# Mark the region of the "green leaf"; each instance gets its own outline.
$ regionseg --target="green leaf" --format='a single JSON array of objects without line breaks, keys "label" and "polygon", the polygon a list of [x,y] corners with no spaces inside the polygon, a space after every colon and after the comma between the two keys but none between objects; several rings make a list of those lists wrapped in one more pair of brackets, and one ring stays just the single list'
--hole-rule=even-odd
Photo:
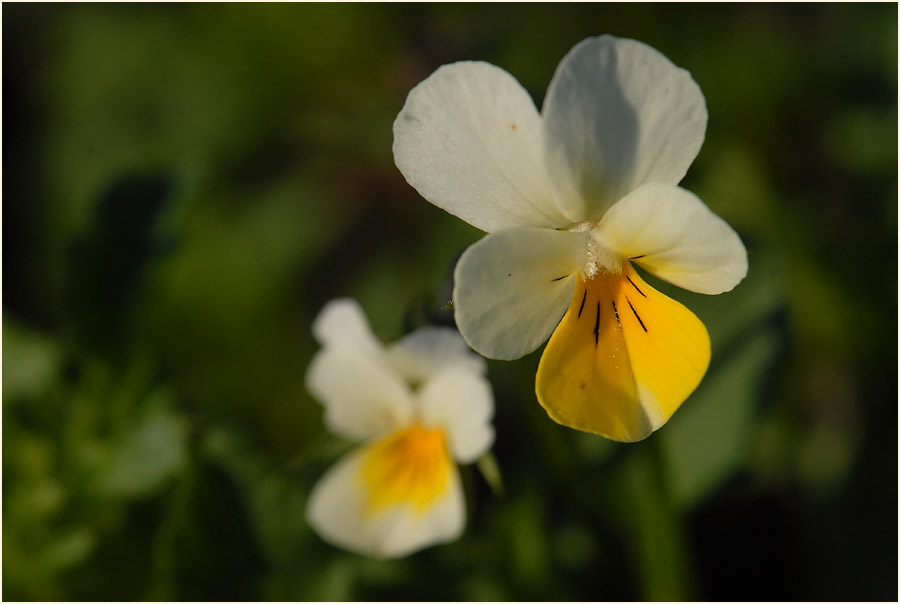
[{"label": "green leaf", "polygon": [[99,491],[104,495],[118,497],[135,497],[150,493],[158,488],[180,468],[184,462],[187,431],[185,420],[168,409],[161,400],[147,403],[147,409],[140,418],[115,438],[97,478]]},{"label": "green leaf", "polygon": [[780,290],[771,276],[774,269],[771,255],[758,254],[751,264],[753,270],[725,304],[723,299],[709,299],[703,314],[713,340],[713,357],[709,371],[700,386],[668,423],[653,438],[658,440],[671,497],[683,509],[690,509],[729,476],[747,463],[759,429],[759,416],[768,376],[776,364],[784,339],[779,319],[782,308]]},{"label": "green leaf", "polygon": [[660,440],[669,483],[674,499],[684,508],[691,508],[738,468],[748,462],[758,425],[755,409],[762,393],[763,378],[773,363],[774,356],[779,346],[779,338],[773,331],[767,330],[756,335],[724,366],[708,378],[706,386],[691,398],[687,407],[678,413],[660,436]]},{"label": "green leaf", "polygon": [[75,343],[88,351],[101,354],[113,361],[119,360],[131,350],[133,332],[138,326],[134,316],[146,266],[154,253],[159,251],[154,226],[170,199],[172,186],[168,179],[158,176],[131,175],[120,180],[111,186],[95,209],[89,228],[75,241],[69,256],[68,278],[66,286],[66,304],[69,311]]},{"label": "green leaf", "polygon": [[495,496],[500,497],[504,494],[503,480],[501,472],[495,456],[489,451],[477,460],[476,464],[478,469],[492,490]]},{"label": "green leaf", "polygon": [[96,536],[90,528],[83,526],[69,528],[50,542],[43,551],[40,558],[40,563],[44,565],[49,572],[58,572],[75,566],[83,562],[96,546]]},{"label": "green leaf", "polygon": [[193,459],[181,475],[157,539],[156,562],[161,575],[161,582],[152,596],[156,599],[177,600],[259,600],[259,584],[263,567],[262,558],[242,491],[229,474],[201,452],[199,459]]},{"label": "green leaf", "polygon": [[23,397],[32,397],[41,395],[54,380],[61,361],[61,355],[58,344],[54,339],[44,336],[25,327],[10,318],[4,313],[3,319],[2,342],[4,352],[2,362],[3,374],[2,387],[4,402]]}]

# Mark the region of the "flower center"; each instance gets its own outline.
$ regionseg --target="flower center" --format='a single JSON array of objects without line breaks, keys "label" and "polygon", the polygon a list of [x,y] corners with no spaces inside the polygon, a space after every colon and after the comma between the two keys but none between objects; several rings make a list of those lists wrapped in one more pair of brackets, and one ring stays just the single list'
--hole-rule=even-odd
[{"label": "flower center", "polygon": [[583,253],[581,273],[583,279],[593,279],[598,273],[603,272],[614,274],[621,274],[625,257],[615,252],[599,242],[593,234],[593,229],[598,225],[594,221],[584,221],[570,228],[568,232],[588,232],[585,248]]},{"label": "flower center", "polygon": [[419,424],[414,424],[409,428],[391,434],[372,445],[362,467],[361,478],[369,493],[367,511],[374,512],[401,504],[411,505],[420,514],[445,492],[448,486],[452,463],[446,444],[446,440],[443,430],[427,428]]}]

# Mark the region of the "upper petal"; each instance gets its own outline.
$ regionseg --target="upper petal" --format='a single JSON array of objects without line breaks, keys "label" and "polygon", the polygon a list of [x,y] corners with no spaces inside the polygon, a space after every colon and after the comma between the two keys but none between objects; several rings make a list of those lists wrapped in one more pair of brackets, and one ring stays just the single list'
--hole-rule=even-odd
[{"label": "upper petal", "polygon": [[394,124],[394,156],[396,164],[406,179],[426,200],[487,232],[514,225],[561,226],[567,222],[556,208],[543,171],[541,119],[529,95],[511,75],[496,66],[481,62],[460,62],[441,67],[412,90]]},{"label": "upper petal", "polygon": [[737,233],[723,220],[712,212],[697,196],[681,188],[668,185],[647,184],[634,191],[609,209],[591,235],[603,245],[620,253],[656,276],[688,290],[706,294],[716,294],[731,290],[744,278],[748,269],[747,252]]},{"label": "upper petal", "polygon": [[436,375],[447,367],[461,365],[467,371],[475,375],[482,375],[486,368],[484,360],[472,352],[457,331],[451,328],[430,326],[421,328],[407,335],[388,348],[388,357],[394,366],[412,383],[421,383]]},{"label": "upper petal", "polygon": [[676,66],[658,51],[641,42],[607,36],[586,39],[572,49],[560,63],[552,80],[543,106],[545,158],[552,189],[565,214],[573,221],[599,219],[606,208],[639,185],[648,182],[679,183],[698,152],[704,139],[707,117],[705,101],[701,91],[688,72]]},{"label": "upper petal", "polygon": [[492,392],[486,379],[462,366],[456,365],[446,369],[424,384],[420,393],[422,420],[426,425],[443,427],[447,435],[448,445],[453,456],[459,463],[469,463],[475,461],[489,449],[494,439],[494,432],[491,422],[494,409]]},{"label": "upper petal", "polygon": [[327,346],[316,354],[309,366],[306,377],[307,389],[324,405],[326,426],[333,433],[353,441],[362,441],[406,425],[410,422],[413,414],[413,401],[408,387],[399,376],[383,364],[376,362],[371,358],[339,346],[331,347]]},{"label": "upper petal", "polygon": [[336,545],[364,554],[381,558],[391,558],[406,555],[426,546],[455,539],[463,532],[465,518],[465,506],[458,471],[444,448],[425,460],[403,454],[409,452],[402,441],[406,435],[401,433],[388,436],[381,440],[350,452],[326,473],[311,493],[306,512],[308,522],[324,539]]},{"label": "upper petal", "polygon": [[333,300],[326,304],[313,322],[312,329],[314,336],[322,346],[341,346],[353,350],[358,354],[374,358],[383,359],[384,353],[384,347],[372,333],[365,315],[359,303],[352,299],[347,298]]},{"label": "upper petal", "polygon": [[486,357],[507,360],[516,359],[534,350],[548,338],[564,313],[572,294],[575,277],[579,272],[588,234],[527,227],[518,227],[490,234],[469,247],[460,258],[454,273],[455,283],[453,294],[456,324],[461,334],[472,348]]}]

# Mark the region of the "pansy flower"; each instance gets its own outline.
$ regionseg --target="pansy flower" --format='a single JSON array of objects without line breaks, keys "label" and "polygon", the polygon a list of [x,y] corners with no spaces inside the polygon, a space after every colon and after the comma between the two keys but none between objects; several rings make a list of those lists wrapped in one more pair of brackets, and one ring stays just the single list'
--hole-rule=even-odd
[{"label": "pansy flower", "polygon": [[708,118],[704,97],[689,73],[639,41],[603,36],[582,41],[563,58],[552,79],[540,113],[523,87],[508,72],[484,62],[461,62],[443,66],[412,90],[394,124],[394,158],[405,178],[425,199],[489,234],[466,250],[456,265],[453,297],[457,327],[472,349],[490,358],[511,360],[533,351],[549,338],[538,368],[536,388],[537,399],[555,422],[620,441],[639,441],[664,424],[701,381],[710,361],[710,341],[705,327],[695,315],[645,282],[634,265],[661,279],[694,292],[716,294],[731,290],[747,274],[747,253],[737,233],[691,192],[677,186],[702,145]]},{"label": "pansy flower", "polygon": [[458,538],[465,526],[465,505],[457,464],[474,462],[493,444],[493,397],[485,376],[485,361],[470,351],[455,329],[436,327],[424,327],[385,347],[372,333],[358,303],[345,298],[328,303],[313,324],[313,334],[322,346],[311,362],[306,378],[308,390],[324,405],[326,426],[333,434],[361,444],[338,461],[315,486],[308,501],[307,518],[311,526],[329,543],[381,559],[402,556],[424,547]]}]

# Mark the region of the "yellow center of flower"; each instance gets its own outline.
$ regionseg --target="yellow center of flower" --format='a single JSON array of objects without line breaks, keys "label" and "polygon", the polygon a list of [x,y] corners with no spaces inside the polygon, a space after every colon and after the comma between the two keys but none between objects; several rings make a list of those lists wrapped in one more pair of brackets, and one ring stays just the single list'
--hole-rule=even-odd
[{"label": "yellow center of flower", "polygon": [[710,360],[710,343],[704,324],[685,307],[657,291],[641,279],[627,260],[619,273],[600,271],[592,278],[578,279],[570,307],[549,341],[540,361],[536,383],[537,397],[552,419],[566,426],[603,435],[614,440],[631,442],[642,439],[666,422],[702,379]]},{"label": "yellow center of flower", "polygon": [[393,433],[372,445],[362,466],[361,477],[370,495],[366,508],[367,513],[376,513],[384,509],[401,504],[410,506],[420,514],[445,493],[449,485],[453,461],[450,457],[444,433],[441,429],[433,429],[415,424],[407,429]]}]

